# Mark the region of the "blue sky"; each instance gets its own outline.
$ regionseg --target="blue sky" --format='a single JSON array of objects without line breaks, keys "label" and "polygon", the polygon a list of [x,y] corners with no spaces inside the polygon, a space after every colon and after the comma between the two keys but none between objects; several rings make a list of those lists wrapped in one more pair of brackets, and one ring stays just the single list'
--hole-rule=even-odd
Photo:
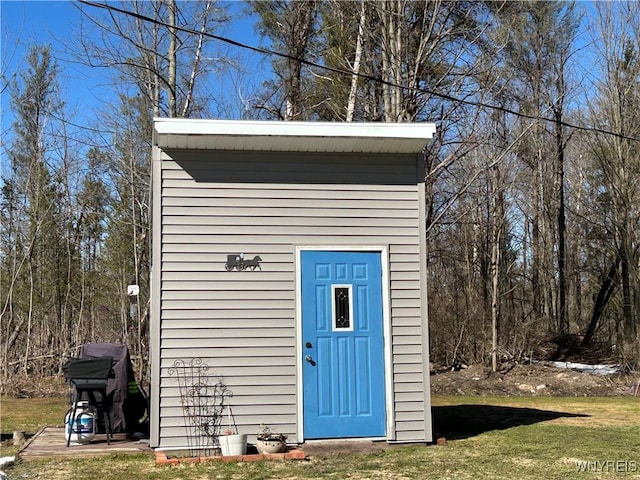
[{"label": "blue sky", "polygon": [[[0,0],[1,18],[2,72],[9,80],[18,75],[24,62],[25,54],[29,47],[35,44],[50,44],[55,54],[62,55],[64,48],[74,34],[73,30],[78,21],[79,13],[71,1],[26,1]],[[86,107],[86,103],[90,103],[94,96],[93,92],[99,83],[99,73],[80,66],[58,63],[61,69],[60,82],[63,89],[63,97],[69,94],[72,99],[70,103]],[[3,131],[7,128],[6,121],[9,114],[8,110],[9,96],[6,91],[2,96]]]},{"label": "blue sky", "polygon": [[[91,68],[65,61],[69,56],[66,48],[77,35],[80,13],[72,1],[0,0],[0,41],[3,79],[0,85],[4,88],[7,80],[19,73],[24,63],[24,55],[29,46],[38,43],[50,43],[60,68],[59,81],[61,88],[61,96],[67,103],[68,117],[78,125],[96,119],[95,110],[99,110],[114,93],[113,87],[107,84],[110,72],[97,68]],[[228,47],[227,51],[230,56],[243,65],[247,71],[244,81],[245,94],[269,73],[268,58],[236,47]],[[224,32],[216,32],[238,41],[252,45],[259,45],[260,41],[254,34],[255,19],[238,16]],[[2,120],[2,143],[4,148],[0,147],[0,162],[3,158],[6,145],[6,134],[10,129],[13,120],[9,107],[9,94],[5,91],[1,97]],[[215,87],[220,89],[230,102],[234,102],[239,90],[228,78],[216,77]],[[593,2],[580,2],[579,7],[585,9],[587,14],[593,14]],[[229,4],[236,13],[241,12],[242,2],[230,0]],[[585,68],[577,75],[588,77],[593,67]],[[228,112],[220,112],[219,118],[238,118]],[[583,35],[581,43],[588,43],[589,39]],[[588,55],[586,50],[580,55]]]},{"label": "blue sky", "polygon": [[[73,1],[58,1],[0,0],[0,42],[2,61],[3,89],[7,79],[15,78],[23,68],[25,52],[34,44],[50,44],[55,58],[58,58],[59,74],[58,78],[61,89],[61,96],[67,103],[68,115],[77,123],[95,119],[94,110],[100,109],[113,93],[113,88],[108,85],[107,76],[111,73],[99,68],[92,68],[66,61],[70,55],[65,51],[77,34],[77,27],[81,15]],[[254,34],[255,18],[239,17],[228,25],[226,31],[217,33],[247,44],[258,45],[260,41]],[[236,47],[229,47],[229,53],[246,65],[253,79],[259,71],[266,72],[268,68],[267,60]],[[9,108],[10,100],[8,92],[4,91],[1,97],[3,144],[13,119]],[[239,13],[242,6],[240,2],[232,2],[228,4],[234,12]],[[4,158],[5,145],[0,151],[0,158]],[[222,88],[228,91],[231,86],[223,84]]]}]

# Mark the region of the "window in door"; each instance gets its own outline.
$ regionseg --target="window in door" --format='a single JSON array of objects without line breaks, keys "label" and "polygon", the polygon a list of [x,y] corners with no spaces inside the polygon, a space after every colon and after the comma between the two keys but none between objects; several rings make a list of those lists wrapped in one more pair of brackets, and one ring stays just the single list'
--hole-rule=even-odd
[{"label": "window in door", "polygon": [[353,314],[352,291],[352,285],[338,285],[332,285],[332,318],[333,331],[353,331]]}]

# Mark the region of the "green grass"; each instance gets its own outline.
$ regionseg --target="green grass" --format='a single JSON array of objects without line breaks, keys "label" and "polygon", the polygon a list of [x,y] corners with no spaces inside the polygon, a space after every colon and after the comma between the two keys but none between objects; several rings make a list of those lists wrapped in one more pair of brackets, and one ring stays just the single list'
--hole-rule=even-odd
[{"label": "green grass", "polygon": [[44,398],[30,398],[30,399],[6,397],[0,397],[0,431],[5,434],[13,432],[15,430],[21,430],[31,434],[36,433],[42,426],[63,424],[65,415],[69,407],[69,397]]},{"label": "green grass", "polygon": [[31,437],[43,427],[49,425],[63,425],[64,417],[69,407],[69,397],[41,398],[32,398],[28,399],[7,397],[3,396],[0,400],[0,431],[3,440],[0,444],[0,456],[11,456],[16,454],[18,448],[13,446],[11,438],[13,431],[24,431],[27,437]]},{"label": "green grass", "polygon": [[[202,464],[183,464],[172,467],[157,467],[150,455],[117,456],[68,461],[48,460],[18,464],[10,472],[12,478],[30,478],[76,480],[90,478],[99,471],[101,480],[148,479],[152,480],[179,479],[184,480],[243,479],[261,480],[272,479],[351,479],[394,480],[417,479],[552,479],[640,478],[640,398],[578,398],[529,397],[520,398],[462,396],[433,398],[435,422],[440,423],[449,440],[447,446],[398,446],[373,454],[347,454],[338,452],[306,461],[265,461],[245,464],[214,462]],[[60,423],[61,405],[50,409],[51,418],[47,420],[43,404],[34,408],[29,404],[35,400],[16,400],[10,411],[2,410],[2,428],[5,433],[5,425],[25,425],[24,429],[36,431],[34,419],[27,422],[17,410],[32,411],[46,424]],[[589,472],[578,471],[579,462],[592,462]]]}]

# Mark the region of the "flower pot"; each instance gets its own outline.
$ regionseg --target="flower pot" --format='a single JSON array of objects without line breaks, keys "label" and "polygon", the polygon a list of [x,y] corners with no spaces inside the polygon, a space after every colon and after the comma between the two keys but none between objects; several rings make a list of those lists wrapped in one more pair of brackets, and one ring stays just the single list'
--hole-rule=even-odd
[{"label": "flower pot", "polygon": [[237,456],[246,454],[247,444],[247,434],[235,434],[233,435],[223,435],[219,437],[221,452],[222,456]]},{"label": "flower pot", "polygon": [[284,439],[277,438],[273,438],[259,439],[259,437],[256,441],[256,445],[258,452],[262,454],[266,454],[281,453],[286,452],[287,448],[286,443]]}]

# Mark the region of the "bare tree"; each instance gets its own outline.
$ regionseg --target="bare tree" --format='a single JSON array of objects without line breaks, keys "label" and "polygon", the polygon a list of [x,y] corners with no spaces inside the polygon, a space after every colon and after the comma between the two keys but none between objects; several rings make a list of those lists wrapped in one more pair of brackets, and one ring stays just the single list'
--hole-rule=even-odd
[{"label": "bare tree", "polygon": [[[638,205],[640,201],[640,186],[637,181],[640,176],[640,150],[637,145],[640,134],[640,6],[635,3],[622,2],[613,4],[598,4],[598,22],[597,27],[599,54],[602,64],[603,78],[598,84],[598,98],[592,109],[592,117],[618,135],[599,135],[592,140],[590,152],[600,183],[601,199],[609,205],[610,211],[606,219],[613,244],[609,247],[614,250],[616,257],[612,269],[619,264],[622,323],[615,329],[618,345],[625,347],[624,352],[630,360],[640,361],[639,341],[640,305],[637,300],[640,296],[640,281],[638,270],[640,243],[638,235],[640,212]],[[611,281],[605,280],[601,288],[600,302],[594,309],[592,324],[599,318],[602,303],[611,295]],[[590,331],[596,327],[590,325]]]},{"label": "bare tree", "polygon": [[[153,116],[190,117],[198,114],[205,106],[205,101],[195,102],[207,98],[205,83],[207,75],[218,67],[214,59],[215,55],[206,56],[210,38],[206,35],[227,19],[225,12],[213,1],[178,3],[174,0],[135,1],[122,3],[118,6],[111,2],[104,2],[104,8],[80,4],[84,17],[81,29],[78,60],[91,66],[107,68],[119,73],[119,80],[146,97],[153,109]],[[186,27],[200,31],[198,35],[192,35],[178,27]]]},{"label": "bare tree", "polygon": [[12,108],[16,119],[13,126],[13,141],[8,150],[10,168],[7,177],[3,178],[2,201],[3,232],[2,241],[2,271],[6,287],[1,289],[2,310],[1,315],[3,331],[11,332],[7,343],[3,343],[3,378],[12,371],[9,367],[20,365],[24,374],[35,370],[41,373],[50,372],[47,362],[32,363],[33,358],[48,359],[57,367],[57,353],[68,348],[68,336],[71,311],[68,281],[74,266],[74,247],[70,244],[69,231],[70,219],[64,210],[63,185],[61,181],[66,174],[64,159],[60,162],[52,141],[59,125],[55,119],[62,115],[62,103],[57,95],[57,68],[49,47],[37,45],[31,48],[26,59],[25,68],[11,89]]}]

